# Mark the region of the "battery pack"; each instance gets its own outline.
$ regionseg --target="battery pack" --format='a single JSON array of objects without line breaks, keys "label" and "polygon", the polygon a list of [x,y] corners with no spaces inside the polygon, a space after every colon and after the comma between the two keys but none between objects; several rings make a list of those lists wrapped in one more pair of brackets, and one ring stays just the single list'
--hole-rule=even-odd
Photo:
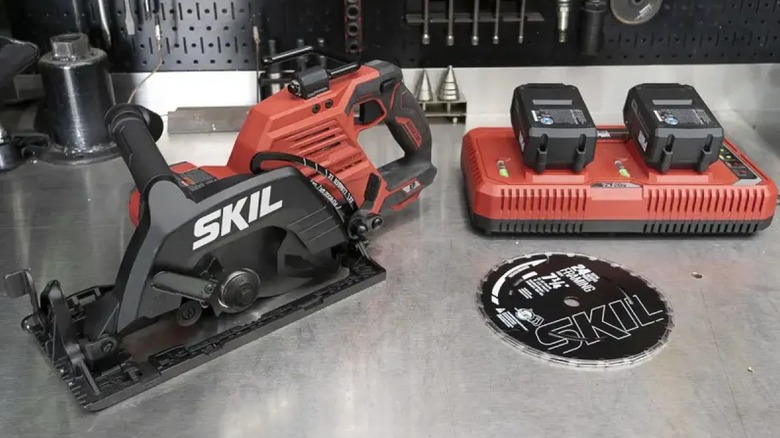
[{"label": "battery pack", "polygon": [[634,141],[641,150],[643,158],[648,166],[664,173],[672,169],[694,169],[703,174],[718,158],[718,152],[724,137],[724,130],[694,88],[688,85],[674,84],[640,84],[629,90],[623,112],[625,123]]},{"label": "battery pack", "polygon": [[572,85],[558,84],[524,84],[514,90],[511,108],[511,119],[514,135],[518,142],[524,163],[538,173],[542,173],[547,169],[570,169],[576,173],[581,172],[594,158],[597,135],[596,127],[578,89]]}]

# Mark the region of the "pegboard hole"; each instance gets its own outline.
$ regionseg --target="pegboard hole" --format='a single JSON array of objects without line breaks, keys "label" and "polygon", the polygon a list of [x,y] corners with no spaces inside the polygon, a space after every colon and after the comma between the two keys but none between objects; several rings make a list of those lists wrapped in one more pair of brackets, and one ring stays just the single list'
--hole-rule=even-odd
[{"label": "pegboard hole", "polygon": [[208,46],[209,48],[213,48],[214,46],[214,44],[213,43],[209,43]]},{"label": "pegboard hole", "polygon": [[194,65],[195,64],[199,64],[199,62],[196,58],[196,60],[193,60]]},{"label": "pegboard hole", "polygon": [[211,26],[207,26],[206,30],[209,31],[213,30],[212,29],[212,28]]},{"label": "pegboard hole", "polygon": [[147,65],[147,61],[142,61],[142,65],[145,65],[143,66]]},{"label": "pegboard hole", "polygon": [[196,45],[198,44],[194,43],[190,45],[192,46],[191,47],[195,48],[198,46]]},{"label": "pegboard hole", "polygon": [[190,31],[194,31],[195,29],[195,27],[194,26],[190,26],[189,29]]},{"label": "pegboard hole", "polygon": [[171,30],[175,32],[178,30],[177,26],[172,26]]},{"label": "pegboard hole", "polygon": [[249,62],[249,60],[248,59],[244,59],[244,64],[248,64]]},{"label": "pegboard hole", "polygon": [[360,14],[360,10],[358,6],[356,5],[349,5],[346,9],[346,16],[351,20],[355,20],[359,18]]},{"label": "pegboard hole", "polygon": [[215,64],[216,62],[213,58],[211,61],[210,59],[210,64]]},{"label": "pegboard hole", "polygon": [[227,14],[228,10],[224,8],[220,11],[224,14]]},{"label": "pegboard hole", "polygon": [[228,59],[227,62],[228,64],[232,64],[232,60]]},{"label": "pegboard hole", "polygon": [[192,14],[193,12],[193,10],[192,9],[188,9],[187,12],[188,14]]},{"label": "pegboard hole", "polygon": [[210,10],[209,9],[205,9],[204,12],[205,14],[209,14],[210,12]]},{"label": "pegboard hole", "polygon": [[229,47],[227,48],[231,47],[231,44],[230,43],[225,43],[225,47]]},{"label": "pegboard hole", "polygon": [[241,8],[237,11],[240,13],[244,13],[246,11],[242,8]]},{"label": "pegboard hole", "polygon": [[174,48],[180,48],[180,45],[177,43],[175,43],[174,46]]},{"label": "pegboard hole", "polygon": [[177,65],[178,64],[182,64],[182,61],[180,60],[176,60]]},{"label": "pegboard hole", "polygon": [[224,26],[223,30],[226,31],[228,31],[230,29],[229,26]]},{"label": "pegboard hole", "polygon": [[145,44],[140,44],[140,48],[144,49],[146,48]]}]

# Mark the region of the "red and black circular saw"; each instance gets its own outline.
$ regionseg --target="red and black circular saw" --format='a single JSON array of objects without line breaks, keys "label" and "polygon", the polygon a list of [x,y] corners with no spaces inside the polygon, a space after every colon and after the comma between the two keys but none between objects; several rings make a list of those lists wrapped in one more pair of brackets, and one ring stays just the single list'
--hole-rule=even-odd
[{"label": "red and black circular saw", "polygon": [[[67,295],[58,280],[50,281],[39,294],[29,271],[21,270],[5,276],[6,293],[12,297],[29,296],[33,312],[22,321],[23,330],[31,333],[79,403],[90,411],[108,407],[385,279],[385,270],[372,260],[366,248],[368,232],[382,225],[382,213],[401,208],[419,196],[421,189],[431,183],[437,170],[431,164],[431,134],[422,111],[403,83],[399,67],[376,60],[365,65],[352,62],[331,71],[318,66],[295,74],[287,89],[258,104],[250,112],[227,166],[196,167],[186,162],[168,166],[155,144],[164,130],[161,117],[142,107],[118,104],[106,116],[107,125],[137,186],[130,200],[131,217],[136,226],[113,285],[95,286]],[[358,132],[384,121],[406,154],[401,159],[377,168],[368,159],[356,140]],[[309,47],[265,60],[270,64],[313,52]],[[352,108],[360,106],[362,118],[355,119]]]}]

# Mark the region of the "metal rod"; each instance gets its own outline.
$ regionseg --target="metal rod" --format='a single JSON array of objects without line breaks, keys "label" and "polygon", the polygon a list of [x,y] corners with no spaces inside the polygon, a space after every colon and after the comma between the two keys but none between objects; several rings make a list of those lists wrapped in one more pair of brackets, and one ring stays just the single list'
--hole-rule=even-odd
[{"label": "metal rod", "polygon": [[[263,58],[263,65],[268,67],[266,69],[268,79],[275,81],[281,79],[281,74],[279,66],[276,63],[280,61],[273,61],[277,58],[281,58],[290,52],[283,53],[282,56],[277,56],[276,49],[276,41],[272,39],[268,41],[270,56]],[[275,94],[282,90],[279,83],[275,82],[271,82],[270,87],[270,93]],[[295,57],[293,55],[289,58]],[[296,50],[302,50],[301,48]]]},{"label": "metal rod", "polygon": [[480,0],[474,0],[473,24],[472,36],[471,41],[472,45],[477,46],[479,42],[479,26],[480,4]]},{"label": "metal rod", "polygon": [[110,49],[112,44],[110,31],[109,24],[108,9],[106,4],[106,0],[97,0],[97,4],[98,8],[100,23],[104,41],[107,49]]},{"label": "metal rod", "polygon": [[[292,49],[279,54],[275,53],[269,56],[263,57],[263,64],[268,65],[291,60],[300,56],[312,53],[319,52],[330,58],[343,62],[353,62],[354,60],[346,56],[342,53],[333,50],[326,47],[321,47],[315,48],[311,46],[305,46]],[[275,45],[275,41],[270,39],[269,42],[274,41],[274,47]]]},{"label": "metal rod", "polygon": [[151,0],[144,0],[144,16],[146,19],[150,19],[152,14],[152,11]]},{"label": "metal rod", "polygon": [[[317,58],[318,58],[318,62],[321,67],[323,68],[327,68],[327,59],[325,55],[319,54]],[[325,42],[324,38],[317,38],[316,43],[317,41],[317,45],[320,49],[325,47]]]},{"label": "metal rod", "polygon": [[125,26],[128,36],[132,36],[135,35],[135,24],[133,16],[133,11],[130,5],[130,0],[124,0],[125,14]]},{"label": "metal rod", "polygon": [[[306,55],[302,55],[296,58],[297,69],[299,72],[305,70],[307,66],[307,64]],[[303,39],[297,39],[296,44],[297,48],[305,47],[305,43]]]},{"label": "metal rod", "polygon": [[519,21],[519,28],[518,43],[521,44],[524,42],[524,28],[525,24],[526,6],[526,0],[521,0]]},{"label": "metal rod", "polygon": [[351,62],[351,63],[340,66],[330,70],[327,70],[328,74],[330,78],[336,77],[356,71],[360,68],[360,64],[357,62]]},{"label": "metal rod", "polygon": [[454,45],[454,0],[449,0],[448,11],[448,32],[446,42],[448,46]]},{"label": "metal rod", "polygon": [[422,44],[426,45],[430,43],[429,26],[430,17],[429,8],[429,4],[430,0],[423,0],[423,27]]},{"label": "metal rod", "polygon": [[496,0],[495,16],[494,27],[494,34],[492,40],[493,44],[499,44],[499,36],[500,14],[500,10],[501,0]]}]

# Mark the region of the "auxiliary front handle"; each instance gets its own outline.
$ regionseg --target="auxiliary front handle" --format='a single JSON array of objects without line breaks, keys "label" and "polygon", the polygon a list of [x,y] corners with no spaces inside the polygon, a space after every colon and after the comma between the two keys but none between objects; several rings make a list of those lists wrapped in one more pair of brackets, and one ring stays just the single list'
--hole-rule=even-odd
[{"label": "auxiliary front handle", "polygon": [[140,193],[145,194],[151,183],[161,178],[174,178],[167,163],[160,152],[156,144],[163,131],[163,121],[159,115],[141,106],[129,104],[117,104],[110,109],[105,116],[108,129],[117,145],[122,157],[127,165],[130,172]]}]

